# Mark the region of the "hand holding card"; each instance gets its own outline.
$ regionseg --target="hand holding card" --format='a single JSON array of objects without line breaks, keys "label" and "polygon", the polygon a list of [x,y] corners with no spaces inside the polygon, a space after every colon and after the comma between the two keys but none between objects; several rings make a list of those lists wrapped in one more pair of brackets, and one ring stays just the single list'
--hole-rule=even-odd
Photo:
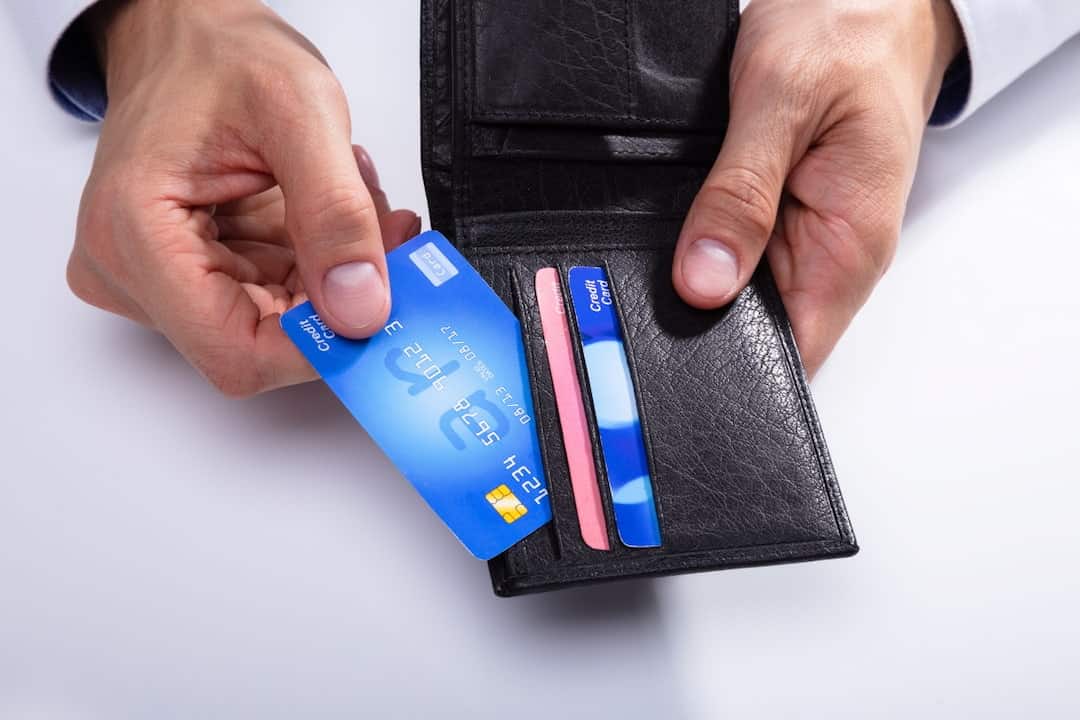
[{"label": "hand holding card", "polygon": [[425,232],[387,255],[393,307],[383,330],[367,340],[352,340],[335,335],[307,302],[282,316],[282,327],[358,421],[466,547],[480,559],[490,559],[550,521],[551,511],[533,416],[533,404],[518,321],[480,276],[438,232]]}]

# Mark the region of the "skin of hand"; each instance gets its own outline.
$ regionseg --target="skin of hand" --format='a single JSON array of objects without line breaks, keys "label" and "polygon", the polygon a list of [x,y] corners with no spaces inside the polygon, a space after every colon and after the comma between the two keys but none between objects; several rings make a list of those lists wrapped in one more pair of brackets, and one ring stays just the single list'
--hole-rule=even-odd
[{"label": "skin of hand", "polygon": [[888,266],[894,254],[924,131],[946,69],[962,48],[962,32],[948,0],[753,0],[743,16],[730,75],[730,122],[722,150],[688,213],[676,250],[672,278],[681,297],[696,308],[716,308],[731,302],[748,282],[764,252],[788,312],[806,369],[811,376],[819,369]]},{"label": "skin of hand", "polygon": [[341,335],[363,338],[381,328],[391,308],[384,253],[420,231],[420,217],[408,210],[391,210],[369,155],[351,144],[350,116],[342,88],[316,49],[258,0],[131,0],[104,6],[93,20],[106,73],[109,104],[78,216],[75,245],[68,266],[68,285],[84,301],[159,330],[214,385],[229,396],[243,396],[315,378],[315,373],[279,327],[278,314],[310,297],[325,322]]}]

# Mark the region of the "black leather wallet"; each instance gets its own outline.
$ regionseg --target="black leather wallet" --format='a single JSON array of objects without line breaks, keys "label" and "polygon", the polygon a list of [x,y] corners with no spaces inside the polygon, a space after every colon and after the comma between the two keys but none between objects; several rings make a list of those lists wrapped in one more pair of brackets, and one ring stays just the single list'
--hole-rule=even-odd
[{"label": "black leather wallet", "polygon": [[[816,415],[788,320],[766,264],[735,301],[720,311],[693,310],[676,296],[670,278],[673,249],[685,212],[717,154],[726,127],[729,65],[738,23],[738,0],[424,0],[422,7],[422,88],[423,170],[433,226],[448,235],[520,318],[534,394],[535,412],[554,520],[489,563],[495,593],[513,595],[596,581],[853,555],[858,549]],[[602,266],[611,280],[635,387],[662,538],[660,548],[623,547],[616,532],[587,379],[577,356],[611,550],[588,548],[581,537],[537,309],[534,278],[539,269]]]}]

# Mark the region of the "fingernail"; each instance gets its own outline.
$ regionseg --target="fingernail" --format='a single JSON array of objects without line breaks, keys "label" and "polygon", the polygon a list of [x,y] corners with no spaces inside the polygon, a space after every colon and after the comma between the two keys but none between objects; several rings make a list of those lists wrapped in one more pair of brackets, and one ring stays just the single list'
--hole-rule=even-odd
[{"label": "fingernail", "polygon": [[377,170],[371,157],[364,147],[358,147],[356,154],[357,164],[363,180],[366,186],[373,189],[381,189],[380,179]]},{"label": "fingernail", "polygon": [[414,237],[420,234],[422,226],[422,219],[420,216],[416,216],[415,220],[410,229],[410,237]]},{"label": "fingernail", "polygon": [[323,283],[323,299],[329,312],[341,323],[357,330],[361,330],[381,320],[387,301],[387,290],[384,280],[375,265],[369,262],[350,262],[332,268],[325,275]]},{"label": "fingernail", "polygon": [[692,292],[707,300],[721,301],[730,295],[736,288],[738,280],[738,265],[736,255],[722,242],[711,238],[702,238],[692,243],[682,260],[682,270],[683,280]]}]

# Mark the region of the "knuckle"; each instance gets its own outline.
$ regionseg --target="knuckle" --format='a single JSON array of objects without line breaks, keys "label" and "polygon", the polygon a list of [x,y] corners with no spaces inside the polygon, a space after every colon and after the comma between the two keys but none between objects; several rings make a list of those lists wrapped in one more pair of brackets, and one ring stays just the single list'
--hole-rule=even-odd
[{"label": "knuckle", "polygon": [[74,254],[72,260],[84,264],[92,262],[100,266],[105,264],[110,254],[107,248],[109,240],[109,233],[101,232],[93,225],[80,225],[76,228],[75,247],[78,258]]},{"label": "knuckle", "polygon": [[102,199],[104,193],[88,188],[84,195],[76,225],[75,240],[75,248],[80,253],[80,257],[100,261],[106,256],[105,247],[111,234],[106,231],[108,219],[110,213],[110,203]]},{"label": "knuckle", "polygon": [[[277,119],[293,122],[302,115],[333,113],[342,111],[347,106],[344,90],[337,78],[326,66],[316,61],[290,64],[271,61],[255,63],[248,69],[249,83],[255,104],[260,111],[267,107],[277,110]],[[298,109],[307,109],[306,113],[297,114]]]},{"label": "knuckle", "polygon": [[230,325],[229,312],[223,314],[223,324],[190,322],[182,326],[174,326],[168,334],[175,345],[206,380],[219,392],[226,397],[240,399],[250,397],[262,391],[266,386],[258,367],[254,348],[221,329]]},{"label": "knuckle", "polygon": [[361,234],[356,232],[377,221],[375,208],[370,198],[359,190],[352,182],[339,181],[330,183],[328,188],[317,195],[289,219],[293,232],[305,234],[304,241],[306,245],[336,245],[342,242],[353,242]]},{"label": "knuckle", "polygon": [[869,221],[849,220],[839,216],[825,215],[820,217],[822,223],[820,236],[816,238],[817,243],[826,252],[839,276],[850,279],[847,286],[833,288],[834,292],[859,296],[861,303],[885,273],[891,263],[898,243],[900,228],[900,221]]},{"label": "knuckle", "polygon": [[218,354],[210,352],[193,363],[199,371],[214,388],[225,397],[236,399],[242,399],[250,397],[261,391],[262,387],[261,378],[246,365],[237,364],[232,358],[225,354]]},{"label": "knuckle", "polygon": [[700,195],[698,210],[701,222],[711,224],[727,224],[739,229],[741,234],[763,242],[771,234],[775,223],[776,213],[775,203],[766,189],[770,181],[761,173],[747,167],[732,167],[714,172],[706,182]]},{"label": "knuckle", "polygon": [[66,281],[70,290],[77,298],[90,305],[97,305],[94,287],[90,280],[90,272],[85,261],[77,252],[73,252],[69,260],[66,270]]},{"label": "knuckle", "polygon": [[304,82],[303,86],[308,93],[324,103],[343,107],[346,103],[346,97],[344,89],[337,76],[324,65],[320,63],[316,63],[302,72]]},{"label": "knuckle", "polygon": [[868,274],[872,276],[875,282],[881,278],[887,272],[893,261],[899,242],[900,228],[898,223],[884,228],[865,245],[868,270]]},{"label": "knuckle", "polygon": [[764,39],[758,46],[747,51],[737,63],[733,63],[733,76],[739,79],[738,87],[750,92],[760,92],[763,88],[784,97],[793,96],[799,98],[816,85],[816,73],[811,71],[819,64],[808,50],[787,40]]}]

